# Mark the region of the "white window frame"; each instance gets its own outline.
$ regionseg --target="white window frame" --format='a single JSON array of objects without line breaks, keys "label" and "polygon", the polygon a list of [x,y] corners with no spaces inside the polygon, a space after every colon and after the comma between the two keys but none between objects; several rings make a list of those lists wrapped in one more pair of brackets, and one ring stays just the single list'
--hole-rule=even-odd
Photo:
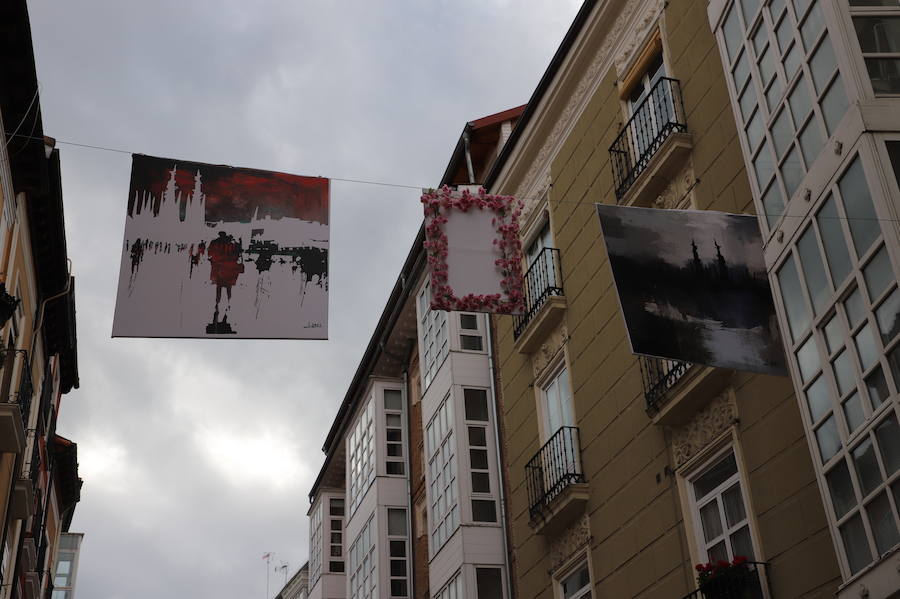
[{"label": "white window frame", "polygon": [[900,19],[900,5],[894,6],[850,6],[849,1],[844,0],[845,6],[841,6],[841,16],[844,20],[844,26],[848,34],[850,58],[860,74],[859,79],[863,84],[865,95],[872,98],[897,98],[900,93],[879,93],[875,92],[865,61],[866,57],[875,58],[888,58],[900,61],[900,52],[867,53],[862,50],[853,22],[854,17],[892,17]]},{"label": "white window frame", "polygon": [[[542,444],[546,442],[564,426],[577,426],[577,421],[574,403],[574,391],[572,385],[571,371],[564,352],[536,382],[535,387],[538,404],[538,413],[540,417],[540,431],[542,435],[541,440]],[[564,373],[568,380],[568,402],[560,402],[560,410],[561,426],[551,427],[548,397],[548,391],[555,382],[559,387],[559,379]]]},{"label": "white window frame", "polygon": [[347,447],[347,500],[349,505],[345,517],[350,518],[359,506],[366,492],[376,477],[376,425],[375,402],[370,394],[359,410],[355,421],[346,439]]},{"label": "white window frame", "polygon": [[[458,351],[469,353],[483,354],[487,352],[486,337],[486,330],[488,325],[486,316],[482,314],[469,312],[454,312],[456,323],[456,338],[458,345]],[[481,349],[470,349],[464,348],[462,339],[464,336],[477,338],[481,346]],[[463,318],[473,317],[476,327],[473,329],[467,328],[463,328]]]},{"label": "white window frame", "polygon": [[[585,599],[593,597],[593,590],[595,583],[592,567],[592,561],[589,549],[575,555],[553,573],[552,579],[553,591],[555,599]],[[566,598],[562,587],[563,582],[575,573],[579,572],[583,568],[587,568],[589,579],[589,584],[585,587],[579,588],[575,595]]]},{"label": "white window frame", "polygon": [[[461,390],[464,400],[462,412],[464,437],[460,439],[466,450],[466,458],[464,462],[467,467],[466,487],[469,492],[470,501],[467,507],[470,511],[467,520],[477,525],[499,525],[500,509],[498,502],[498,483],[496,474],[498,470],[495,453],[492,449],[494,446],[492,412],[492,396],[489,388],[485,388],[473,386],[464,386]],[[465,405],[465,394],[467,390],[484,393],[486,413],[486,420],[469,420]],[[474,501],[493,501],[495,519],[491,521],[487,520],[475,520]],[[473,474],[483,474],[488,477],[489,489],[486,493],[474,491]],[[470,428],[483,429],[485,434],[485,446],[472,446],[470,438]],[[472,462],[472,451],[484,451],[487,462],[487,468],[475,468]]]},{"label": "white window frame", "polygon": [[348,553],[347,584],[348,594],[355,599],[371,599],[378,596],[377,590],[378,586],[378,563],[376,519],[374,514],[372,514],[355,539]]},{"label": "white window frame", "polygon": [[429,545],[432,557],[436,555],[453,534],[459,527],[461,519],[459,500],[460,494],[459,490],[455,411],[452,393],[448,393],[437,409],[426,427],[426,496],[428,501]]},{"label": "white window frame", "polygon": [[[328,565],[327,569],[328,573],[337,574],[345,574],[346,570],[346,566],[344,544],[344,535],[345,531],[344,526],[347,505],[345,498],[337,495],[332,495],[327,498],[328,506],[328,518],[329,526],[327,531],[328,537]],[[334,514],[332,503],[336,501],[341,502],[341,514]],[[333,568],[333,565],[338,562],[342,563],[342,569],[338,570]],[[339,553],[337,556],[333,555],[333,548],[339,547]],[[338,534],[338,540],[336,544],[334,541],[334,535]],[[324,527],[322,532],[324,537],[325,532]],[[337,523],[337,529],[334,528]]]},{"label": "white window frame", "polygon": [[[390,506],[385,508],[385,536],[387,545],[384,552],[387,557],[387,565],[386,572],[388,584],[385,595],[389,599],[406,599],[412,596],[411,575],[410,548],[409,535],[410,529],[409,510],[404,506]],[[405,534],[395,534],[390,531],[390,510],[403,511]],[[394,576],[391,569],[392,562],[397,562],[402,560],[405,565],[405,576]],[[401,580],[405,582],[407,590],[406,594],[393,595],[392,582]],[[394,556],[392,552],[392,544],[403,543],[404,551],[404,556]]]},{"label": "white window frame", "polygon": [[[384,420],[384,435],[383,446],[384,450],[383,465],[385,476],[398,477],[405,477],[408,472],[408,468],[406,452],[407,443],[406,400],[405,394],[401,388],[397,387],[386,386],[378,387],[376,393]],[[399,393],[400,399],[400,409],[388,409],[386,401],[387,391]],[[387,434],[392,431],[400,431],[398,440],[389,440]],[[389,472],[388,464],[399,464],[400,472]],[[399,447],[399,455],[391,456],[388,450],[392,447]],[[399,427],[387,425],[389,418],[399,420]]]},{"label": "white window frame", "polygon": [[462,571],[457,571],[439,591],[433,595],[433,599],[465,599],[466,596]]},{"label": "white window frame", "polygon": [[449,354],[450,347],[449,334],[450,336],[448,313],[444,311],[430,309],[430,281],[427,277],[417,295],[417,321],[420,358],[420,366],[423,392],[427,390],[442,365]]},{"label": "white window frame", "polygon": [[322,572],[323,556],[324,552],[323,547],[322,518],[324,498],[320,496],[317,500],[310,514],[309,540],[310,538],[309,557],[309,563],[310,585],[314,585],[320,577]]}]

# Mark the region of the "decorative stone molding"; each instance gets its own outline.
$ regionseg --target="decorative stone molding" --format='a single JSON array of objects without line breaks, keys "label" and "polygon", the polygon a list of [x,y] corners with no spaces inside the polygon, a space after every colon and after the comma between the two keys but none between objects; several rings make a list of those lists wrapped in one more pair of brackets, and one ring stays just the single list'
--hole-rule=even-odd
[{"label": "decorative stone molding", "polygon": [[682,170],[677,176],[673,178],[667,186],[656,198],[651,201],[651,207],[661,209],[689,209],[692,205],[690,194],[696,181],[696,179],[691,161],[689,160]]},{"label": "decorative stone molding", "polygon": [[674,464],[675,468],[679,467],[703,450],[706,446],[730,428],[734,423],[738,414],[736,404],[730,390],[726,390],[697,412],[693,419],[685,425],[672,429],[672,441]]},{"label": "decorative stone molding", "polygon": [[638,19],[625,39],[625,43],[614,60],[617,76],[621,77],[626,73],[634,58],[643,47],[647,39],[647,34],[656,23],[663,5],[663,0],[647,0],[642,8],[644,12]]},{"label": "decorative stone molding", "polygon": [[549,335],[539,349],[532,354],[532,365],[534,378],[538,379],[542,373],[562,348],[568,338],[568,331],[565,323],[562,323]]},{"label": "decorative stone molding", "polygon": [[591,538],[590,529],[590,525],[588,515],[584,514],[581,518],[572,523],[568,528],[550,541],[549,546],[549,552],[551,568],[551,573],[562,566],[589,543]]},{"label": "decorative stone molding", "polygon": [[[540,198],[539,194],[533,193],[539,173],[549,173],[549,158],[560,143],[564,133],[568,129],[576,114],[585,103],[588,93],[595,89],[605,70],[609,66],[613,50],[631,35],[628,25],[633,15],[640,9],[644,9],[648,4],[662,6],[661,0],[628,0],[609,29],[600,49],[596,52],[559,117],[554,124],[550,134],[546,136],[540,150],[516,189],[515,196],[521,200],[533,196]],[[659,9],[647,13],[657,16]]]},{"label": "decorative stone molding", "polygon": [[523,200],[523,205],[522,214],[520,222],[529,222],[535,209],[540,206],[548,191],[551,186],[551,181],[549,169],[544,174],[543,178],[536,190],[528,195],[528,197],[516,196]]}]

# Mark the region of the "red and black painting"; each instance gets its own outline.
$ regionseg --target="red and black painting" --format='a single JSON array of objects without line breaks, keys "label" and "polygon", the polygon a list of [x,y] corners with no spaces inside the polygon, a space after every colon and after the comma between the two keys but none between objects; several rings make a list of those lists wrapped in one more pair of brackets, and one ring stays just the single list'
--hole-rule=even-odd
[{"label": "red and black painting", "polygon": [[254,338],[327,339],[329,219],[329,179],[145,156],[134,154],[113,332],[113,337]]}]

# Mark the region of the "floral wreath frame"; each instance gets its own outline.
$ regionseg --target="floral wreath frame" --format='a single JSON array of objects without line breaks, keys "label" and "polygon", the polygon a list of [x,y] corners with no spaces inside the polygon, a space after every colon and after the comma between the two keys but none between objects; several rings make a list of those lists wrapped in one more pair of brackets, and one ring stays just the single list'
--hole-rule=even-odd
[{"label": "floral wreath frame", "polygon": [[[523,291],[522,260],[522,246],[519,236],[519,219],[523,204],[511,196],[487,194],[482,187],[475,194],[465,189],[460,194],[456,194],[446,185],[437,190],[428,190],[420,197],[424,207],[426,221],[424,246],[431,269],[431,309],[451,311],[471,311],[504,314],[524,314],[525,300]],[[472,210],[488,210],[494,213],[492,222],[497,234],[492,244],[500,250],[501,257],[494,261],[502,276],[501,284],[502,294],[469,294],[458,298],[448,283],[448,240],[443,227],[447,220],[446,214],[454,210],[465,212]]]}]

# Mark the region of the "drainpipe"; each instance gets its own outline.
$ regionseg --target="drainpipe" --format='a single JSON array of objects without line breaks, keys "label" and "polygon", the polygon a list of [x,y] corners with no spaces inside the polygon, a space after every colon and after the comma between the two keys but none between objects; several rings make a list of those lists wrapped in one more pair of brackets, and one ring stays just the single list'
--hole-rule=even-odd
[{"label": "drainpipe", "polygon": [[514,599],[515,595],[512,583],[511,571],[512,565],[511,554],[507,532],[507,507],[505,493],[504,461],[500,440],[500,425],[497,407],[497,397],[495,381],[494,352],[492,329],[493,323],[490,315],[488,315],[487,340],[490,380],[490,387],[492,398],[490,403],[494,425],[494,431],[495,447],[498,463],[499,491],[501,523],[502,538],[506,552],[506,559],[505,578],[509,596]]},{"label": "drainpipe", "polygon": [[415,576],[415,538],[412,525],[414,505],[411,482],[413,461],[411,437],[412,426],[411,407],[409,400],[408,362],[404,367],[402,378],[403,382],[403,402],[406,409],[407,422],[406,449],[407,463],[408,465],[406,474],[407,488],[407,492],[409,499],[407,513],[407,532],[409,539],[409,590],[412,597],[416,597]]},{"label": "drainpipe", "polygon": [[469,184],[473,185],[476,184],[473,166],[470,151],[470,138],[468,128],[468,124],[463,134],[465,154],[468,176]]}]

